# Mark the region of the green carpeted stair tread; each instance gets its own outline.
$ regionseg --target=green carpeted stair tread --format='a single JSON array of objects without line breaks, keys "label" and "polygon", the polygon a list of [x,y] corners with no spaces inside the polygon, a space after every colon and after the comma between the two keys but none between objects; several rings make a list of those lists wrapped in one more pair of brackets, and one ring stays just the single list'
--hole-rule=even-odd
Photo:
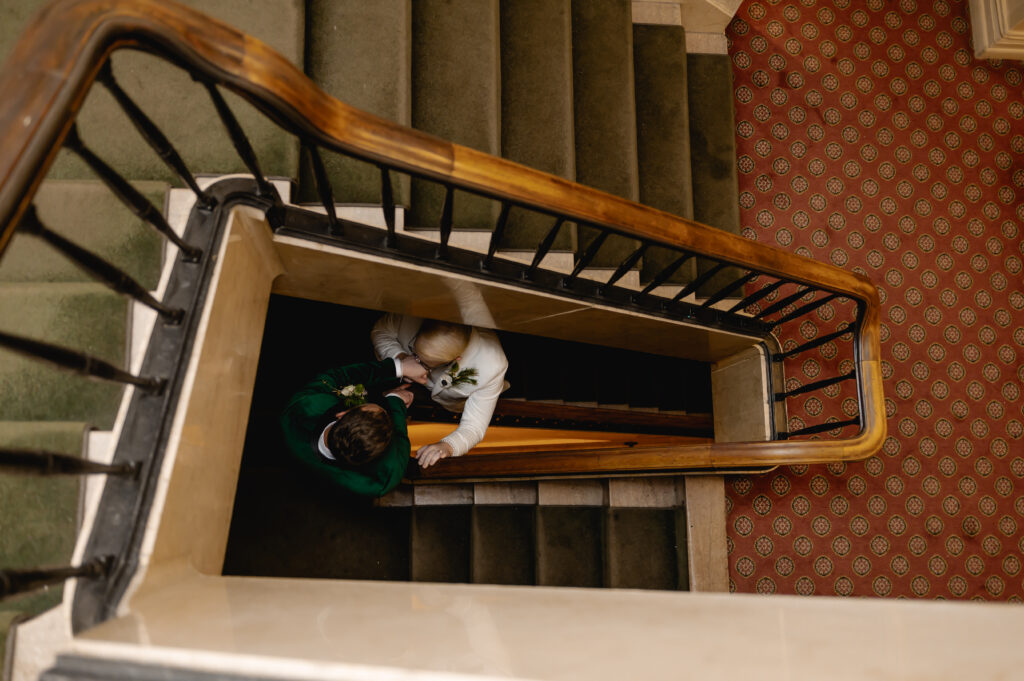
[{"label": "green carpeted stair tread", "polygon": [[[501,154],[511,160],[571,180],[575,179],[575,155],[573,125],[572,36],[570,0],[521,0],[516,2],[502,2],[500,22],[501,76]],[[510,249],[535,249],[553,225],[553,218],[514,209],[510,214],[503,246]],[[572,229],[562,228],[553,248],[565,250],[572,247]]]},{"label": "green carpeted stair tread", "polygon": [[[497,0],[417,0],[412,7],[412,127],[453,142],[493,155],[500,155],[500,120],[499,10]],[[439,226],[444,200],[444,190],[436,184],[413,179],[410,212],[406,217],[406,226],[435,229]],[[455,192],[454,227],[463,229],[492,230],[498,214],[498,205],[494,202],[460,192]]]},{"label": "green carpeted stair tread", "polygon": [[[634,63],[638,145],[639,197],[641,203],[687,218],[693,218],[693,199],[690,172],[690,136],[688,118],[685,30],[680,26],[656,25],[633,25]],[[654,248],[645,253],[641,277],[647,282],[679,257],[668,249]],[[688,261],[669,279],[667,283],[687,283],[694,278],[696,261]]]},{"label": "green carpeted stair tread", "polygon": [[626,508],[609,508],[607,513],[606,568],[609,588],[629,588],[670,590],[678,588],[677,545],[674,509]]},{"label": "green carpeted stair tread", "polygon": [[[0,567],[17,569],[69,565],[79,526],[79,495],[81,479],[73,476],[56,476],[42,477],[1,474],[0,479]],[[0,447],[39,449],[76,456],[81,454],[87,425],[79,422],[0,421]],[[3,602],[0,606],[0,637],[6,637],[6,626],[15,614],[36,615],[56,605],[61,600],[62,587],[58,585]]]},{"label": "green carpeted stair tread", "polygon": [[470,581],[470,528],[472,507],[467,505],[457,506],[413,506],[412,516],[410,563],[410,572],[412,581],[445,582],[456,582],[465,583]]},{"label": "green carpeted stair tread", "polygon": [[[121,86],[168,137],[193,173],[249,173],[238,155],[203,86],[193,81],[189,74],[159,58],[144,53],[122,50],[112,56],[114,74]],[[177,185],[182,184],[140,136],[108,92],[97,83],[88,94],[78,119],[81,136],[89,147],[125,178],[169,181]],[[301,68],[304,56],[305,9],[303,0],[185,0],[187,4],[239,30],[263,41]],[[300,144],[293,135],[284,133],[276,124],[238,97],[222,91],[255,150],[264,174],[297,177]],[[68,152],[62,152],[50,172],[52,179],[90,179],[95,176],[82,162]]]},{"label": "green carpeted stair tread", "polygon": [[[639,199],[639,189],[633,60],[631,0],[572,0],[574,135],[577,182],[635,201]],[[636,248],[636,241],[613,235],[605,243],[592,265],[596,267],[615,267]],[[592,228],[580,227],[577,250],[582,253],[598,233]]]},{"label": "green carpeted stair tread", "polygon": [[[151,226],[139,219],[100,182],[93,180],[70,180],[66,181],[44,181],[33,202],[44,225],[124,271],[149,290],[155,289],[159,281],[164,243],[163,237]],[[37,237],[16,233],[8,247],[0,258],[0,282],[92,282],[96,279],[61,253]],[[168,187],[165,182],[143,181],[132,184],[162,212]]]},{"label": "green carpeted stair tread", "polygon": [[[0,286],[0,330],[82,351],[119,366],[125,364],[128,312],[128,300],[97,283],[19,283]],[[39,361],[3,350],[0,354],[0,394],[17,395],[19,399],[4,401],[0,418],[6,420],[71,420],[88,422],[100,429],[111,429],[120,401],[122,386],[116,383],[96,381],[61,370]]]},{"label": "green carpeted stair tread", "polygon": [[[740,225],[731,60],[728,55],[688,54],[687,59],[687,77],[691,156],[691,170],[695,220],[734,234],[740,234]],[[700,289],[700,295],[708,295],[740,276],[735,268],[726,268]],[[711,261],[701,260],[698,264],[698,271],[703,273],[715,265]]]},{"label": "green carpeted stair tread", "polygon": [[[307,7],[306,73],[317,85],[342,102],[405,126],[411,124],[411,0],[310,0]],[[323,152],[324,163],[337,203],[380,203],[380,172],[376,166],[329,152]],[[309,164],[303,163],[299,194],[303,201],[317,201],[318,197]],[[408,177],[393,176],[396,202],[405,205],[408,201]]]},{"label": "green carpeted stair tread", "polygon": [[601,507],[567,506],[537,506],[537,585],[553,586],[601,587],[603,583],[603,522],[605,509]]},{"label": "green carpeted stair tread", "polygon": [[531,585],[535,583],[535,554],[536,506],[475,505],[472,512],[471,543],[472,581],[478,583]]}]

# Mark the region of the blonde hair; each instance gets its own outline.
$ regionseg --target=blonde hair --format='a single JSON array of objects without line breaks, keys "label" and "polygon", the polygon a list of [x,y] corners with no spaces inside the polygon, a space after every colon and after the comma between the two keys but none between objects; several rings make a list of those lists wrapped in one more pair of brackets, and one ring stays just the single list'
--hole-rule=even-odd
[{"label": "blonde hair", "polygon": [[422,325],[416,338],[414,350],[419,357],[426,363],[433,366],[449,363],[459,357],[469,343],[471,328],[465,325],[434,320],[425,320]]}]

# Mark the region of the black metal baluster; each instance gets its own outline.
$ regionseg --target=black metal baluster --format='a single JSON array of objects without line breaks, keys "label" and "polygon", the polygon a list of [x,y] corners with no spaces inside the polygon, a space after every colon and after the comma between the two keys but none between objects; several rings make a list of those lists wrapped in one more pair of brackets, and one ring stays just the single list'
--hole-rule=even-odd
[{"label": "black metal baluster", "polygon": [[448,259],[449,255],[448,248],[448,244],[451,233],[453,219],[454,201],[454,186],[448,185],[446,189],[444,204],[442,210],[440,226],[440,241],[438,251],[438,257],[441,259]]},{"label": "black metal baluster", "polygon": [[597,253],[607,238],[611,234],[606,230],[602,230],[598,236],[591,241],[584,253],[569,276],[562,279],[562,287],[570,287],[581,271],[596,257]]},{"label": "black metal baluster", "polygon": [[811,287],[805,287],[784,298],[755,315],[756,320],[764,317],[784,308],[812,291]]},{"label": "black metal baluster", "polygon": [[322,158],[316,145],[309,143],[306,147],[309,153],[313,170],[315,185],[321,202],[325,208],[329,223],[329,233],[333,235],[341,235],[341,230],[337,215],[332,189]]},{"label": "black metal baluster", "polygon": [[104,64],[96,79],[102,83],[115,99],[138,131],[163,161],[186,183],[196,196],[202,208],[211,209],[216,203],[212,196],[201,190],[181,157],[168,139],[155,124],[136,104],[119,85],[113,75],[110,61]]},{"label": "black metal baluster", "polygon": [[780,280],[749,295],[740,301],[727,311],[731,313],[743,309],[769,295],[787,282],[787,280]]},{"label": "black metal baluster", "polygon": [[802,316],[818,308],[839,296],[833,293],[822,298],[808,303],[772,323],[776,327],[798,317]]},{"label": "black metal baluster", "polygon": [[25,593],[46,586],[61,583],[71,578],[99,578],[107,575],[113,563],[113,556],[102,556],[93,559],[76,567],[48,568],[15,570],[0,570],[0,600],[16,594]]},{"label": "black metal baluster", "polygon": [[656,288],[660,286],[686,262],[695,256],[693,253],[685,252],[667,267],[657,274],[647,286],[634,297],[637,298],[647,295]]},{"label": "black metal baluster", "polygon": [[115,195],[138,217],[153,226],[180,249],[188,260],[195,261],[199,260],[203,253],[201,249],[188,244],[175,233],[159,210],[129,183],[94,153],[84,145],[77,131],[77,126],[73,123],[64,142],[65,146],[81,158],[100,178]]},{"label": "black metal baluster", "polygon": [[127,372],[103,360],[89,355],[41,341],[35,340],[0,332],[0,346],[21,354],[53,364],[61,368],[83,375],[133,385],[154,394],[159,394],[166,383],[165,379],[137,376]]},{"label": "black metal baluster", "polygon": [[807,350],[813,349],[842,336],[855,330],[855,325],[851,323],[836,331],[812,340],[785,352],[773,355],[773,361],[778,362],[801,353]]},{"label": "black metal baluster", "polygon": [[503,201],[501,210],[494,230],[490,240],[487,255],[482,265],[484,269],[489,269],[492,260],[496,251],[500,245],[504,235],[511,207],[511,204]]},{"label": "black metal baluster", "polygon": [[729,265],[723,262],[718,264],[692,281],[672,298],[673,303],[678,301],[684,297],[695,291],[719,272]]},{"label": "black metal baluster", "polygon": [[253,175],[257,184],[257,194],[263,197],[272,198],[277,196],[272,184],[267,180],[260,169],[256,154],[237,119],[215,85],[211,83],[204,83],[210,95],[218,114],[226,128],[236,151],[243,162]]},{"label": "black metal baluster", "polygon": [[848,419],[850,420],[829,422],[807,427],[790,432],[785,432],[779,433],[781,439],[787,439],[794,436],[815,434],[832,430],[852,425],[860,425],[860,418]]},{"label": "black metal baluster", "polygon": [[396,226],[396,208],[394,200],[393,190],[389,171],[386,166],[379,166],[381,174],[381,201],[388,233],[387,238],[387,246],[394,249],[397,245]]},{"label": "black metal baluster", "polygon": [[35,207],[30,205],[19,224],[18,230],[37,236],[98,278],[115,291],[126,294],[160,314],[162,318],[171,323],[179,323],[184,316],[184,310],[180,308],[169,308],[156,299],[129,275],[94,254],[46,227],[39,219]]},{"label": "black metal baluster", "polygon": [[820,389],[838,383],[855,378],[856,372],[852,370],[845,374],[831,378],[821,380],[798,387],[786,392],[779,392],[775,393],[774,400],[779,401],[791,397]]},{"label": "black metal baluster", "polygon": [[612,275],[599,289],[599,293],[603,293],[607,288],[613,285],[635,266],[650,245],[644,241],[641,246],[623,260]]},{"label": "black metal baluster", "polygon": [[565,222],[565,218],[559,217],[541,243],[536,252],[530,266],[523,275],[523,279],[531,279],[542,260],[550,250],[562,226]]},{"label": "black metal baluster", "polygon": [[721,288],[706,300],[702,305],[704,307],[710,307],[726,297],[733,291],[749,282],[759,274],[756,272],[750,272],[746,275],[736,280]]},{"label": "black metal baluster", "polygon": [[139,462],[129,462],[114,464],[107,464],[77,457],[41,450],[14,448],[0,448],[0,472],[12,474],[39,476],[58,475],[84,475],[97,474],[120,475],[134,475],[139,468]]}]

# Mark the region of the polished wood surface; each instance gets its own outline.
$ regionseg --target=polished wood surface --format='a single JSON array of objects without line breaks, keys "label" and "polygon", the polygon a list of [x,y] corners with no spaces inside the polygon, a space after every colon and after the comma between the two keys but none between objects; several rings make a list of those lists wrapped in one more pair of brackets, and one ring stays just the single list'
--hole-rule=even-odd
[{"label": "polished wood surface", "polygon": [[[723,467],[862,459],[880,449],[886,432],[880,364],[879,299],[875,287],[866,277],[730,234],[406,128],[351,107],[326,95],[288,61],[264,44],[198,12],[167,0],[59,0],[41,9],[22,36],[0,74],[0,91],[5,93],[0,122],[0,247],[4,249],[16,224],[53,159],[98,70],[111,51],[125,47],[143,47],[165,55],[246,98],[284,127],[328,147],[424,176],[441,179],[506,200],[564,214],[573,220],[606,226],[629,235],[679,247],[854,298],[865,306],[856,352],[861,383],[862,427],[858,436],[843,440],[729,443],[662,450],[658,453],[622,452],[614,465],[624,465],[627,458],[638,467]],[[609,452],[594,454],[590,463],[600,468],[612,465]],[[573,455],[573,466],[588,465],[586,455]],[[439,465],[436,475],[444,475],[448,466]],[[531,458],[529,465],[542,465],[541,459]],[[505,468],[515,468],[511,454]]]}]

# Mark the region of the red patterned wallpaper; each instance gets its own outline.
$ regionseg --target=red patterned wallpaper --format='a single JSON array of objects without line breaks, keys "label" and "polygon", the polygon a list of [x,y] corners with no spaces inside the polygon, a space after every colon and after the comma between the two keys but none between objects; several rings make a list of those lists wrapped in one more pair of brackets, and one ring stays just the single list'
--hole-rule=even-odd
[{"label": "red patterned wallpaper", "polygon": [[[1020,600],[1024,595],[1024,288],[1022,269],[1024,203],[1024,63],[978,60],[973,56],[967,0],[747,0],[728,29],[734,74],[741,213],[745,236],[863,273],[878,285],[883,305],[882,350],[889,437],[877,457],[845,465],[788,467],[762,476],[738,476],[727,479],[731,589],[746,592]],[[810,394],[789,400],[791,423],[821,423],[826,416],[849,418]],[[787,378],[808,382],[805,360],[787,365]],[[832,360],[823,354],[810,364],[816,370]]]}]

